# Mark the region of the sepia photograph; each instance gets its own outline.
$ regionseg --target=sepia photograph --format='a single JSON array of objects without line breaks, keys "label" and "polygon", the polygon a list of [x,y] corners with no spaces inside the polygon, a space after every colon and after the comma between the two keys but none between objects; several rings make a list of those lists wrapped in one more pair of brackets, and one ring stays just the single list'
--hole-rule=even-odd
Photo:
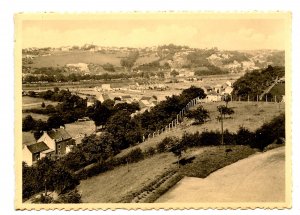
[{"label": "sepia photograph", "polygon": [[123,208],[127,209],[214,208],[291,208],[291,70],[290,66],[291,26],[291,14],[282,12],[270,13],[214,13],[162,12],[158,13],[131,13],[59,14],[53,13],[15,14],[15,135],[16,209],[108,209]]}]

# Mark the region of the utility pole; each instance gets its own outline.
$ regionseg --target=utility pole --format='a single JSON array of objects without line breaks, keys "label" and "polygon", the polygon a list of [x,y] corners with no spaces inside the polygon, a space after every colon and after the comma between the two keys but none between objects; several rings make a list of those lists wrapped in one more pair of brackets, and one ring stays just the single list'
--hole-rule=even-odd
[{"label": "utility pole", "polygon": [[221,106],[221,145],[225,144],[224,143],[224,139],[223,128],[223,111]]}]

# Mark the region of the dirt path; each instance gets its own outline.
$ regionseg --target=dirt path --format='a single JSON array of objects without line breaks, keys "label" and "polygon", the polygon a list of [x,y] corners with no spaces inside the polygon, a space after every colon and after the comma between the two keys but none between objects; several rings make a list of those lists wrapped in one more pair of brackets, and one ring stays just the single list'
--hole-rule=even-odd
[{"label": "dirt path", "polygon": [[241,160],[235,163],[217,171],[204,179],[189,177],[185,177],[170,190],[158,199],[157,202],[242,202],[279,202],[285,200],[285,147],[280,147],[267,152],[254,155],[246,159]]}]

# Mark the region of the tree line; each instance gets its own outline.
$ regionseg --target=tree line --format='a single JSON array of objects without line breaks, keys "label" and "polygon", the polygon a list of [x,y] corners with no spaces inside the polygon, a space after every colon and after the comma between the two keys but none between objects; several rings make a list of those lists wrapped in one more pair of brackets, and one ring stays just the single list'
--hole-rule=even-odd
[{"label": "tree line", "polygon": [[261,70],[256,70],[252,72],[247,73],[243,76],[239,78],[235,83],[234,81],[233,87],[234,89],[232,93],[233,96],[241,97],[242,100],[246,100],[248,96],[253,97],[251,98],[256,98],[257,95],[259,95],[275,81],[277,77],[280,78],[284,76],[285,74],[285,68],[283,67],[275,67],[269,66],[265,69]]}]

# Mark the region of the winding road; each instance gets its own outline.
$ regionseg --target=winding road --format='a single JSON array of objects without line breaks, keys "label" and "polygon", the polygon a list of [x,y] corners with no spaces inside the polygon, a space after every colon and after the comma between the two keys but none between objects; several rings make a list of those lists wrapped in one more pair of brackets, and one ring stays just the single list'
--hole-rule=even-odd
[{"label": "winding road", "polygon": [[262,153],[258,153],[254,155],[223,168],[213,173],[206,178],[185,177],[170,190],[159,198],[156,202],[186,202],[190,203],[195,202],[285,202],[285,148],[284,146]]}]

